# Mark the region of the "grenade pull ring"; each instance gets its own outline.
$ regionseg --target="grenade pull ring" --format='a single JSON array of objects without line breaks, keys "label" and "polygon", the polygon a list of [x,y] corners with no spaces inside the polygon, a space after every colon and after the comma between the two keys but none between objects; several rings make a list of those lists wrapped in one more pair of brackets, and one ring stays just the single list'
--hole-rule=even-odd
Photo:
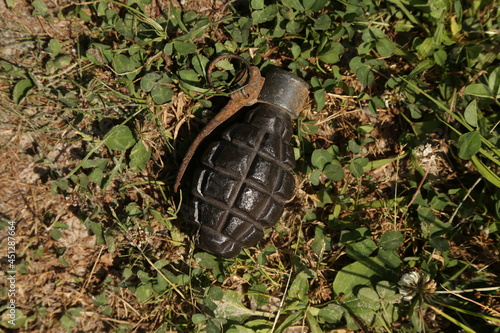
[{"label": "grenade pull ring", "polygon": [[[234,54],[228,54],[219,56],[212,61],[209,65],[207,73],[209,83],[216,92],[223,93],[218,88],[214,87],[211,75],[217,62],[226,59],[236,59],[243,63],[246,67],[247,71],[246,85],[231,94],[231,99],[226,105],[202,130],[195,139],[189,148],[180,166],[174,186],[174,191],[177,192],[185,172],[198,147],[205,138],[209,135],[222,123],[239,111],[242,107],[252,105],[257,103],[258,98],[264,84],[265,79],[261,75],[258,67],[250,65],[250,63],[243,58]],[[244,73],[242,73],[235,78],[236,81],[243,79]]]}]

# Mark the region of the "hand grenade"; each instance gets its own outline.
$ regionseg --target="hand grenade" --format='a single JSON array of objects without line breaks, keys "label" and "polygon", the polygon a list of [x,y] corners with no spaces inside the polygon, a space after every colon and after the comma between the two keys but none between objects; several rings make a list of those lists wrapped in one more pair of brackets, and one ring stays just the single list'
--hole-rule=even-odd
[{"label": "hand grenade", "polygon": [[[250,75],[260,76],[260,91],[251,91],[256,78],[251,77],[246,90],[240,98],[246,105],[255,104],[242,110],[246,113],[243,121],[232,125],[210,144],[201,158],[201,166],[195,173],[192,187],[193,201],[192,221],[199,226],[198,248],[226,258],[235,257],[243,247],[253,246],[263,238],[263,230],[273,226],[283,213],[285,202],[291,199],[294,193],[295,183],[292,173],[295,163],[293,149],[289,144],[292,134],[292,122],[301,110],[307,98],[308,86],[305,81],[283,70],[275,69],[268,73],[263,81],[255,67]],[[226,108],[236,106],[229,102]],[[251,98],[250,94],[257,94],[257,98]],[[178,176],[177,188],[182,176]]]}]

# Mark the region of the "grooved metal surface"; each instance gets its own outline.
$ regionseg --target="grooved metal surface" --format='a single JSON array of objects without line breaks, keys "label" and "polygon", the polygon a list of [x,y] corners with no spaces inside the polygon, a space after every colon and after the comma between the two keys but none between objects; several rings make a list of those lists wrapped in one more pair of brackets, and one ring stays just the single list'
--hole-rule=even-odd
[{"label": "grooved metal surface", "polygon": [[295,164],[293,150],[289,143],[292,133],[291,116],[278,107],[266,104],[259,104],[247,114],[243,122],[235,124],[223,133],[220,140],[213,142],[207,149],[202,158],[202,167],[197,170],[193,185],[194,204],[193,221],[200,226],[199,247],[209,252],[225,257],[232,257],[238,254],[242,248],[255,245],[264,236],[263,229],[273,226],[282,214],[284,203],[293,196],[295,182],[291,172]]}]

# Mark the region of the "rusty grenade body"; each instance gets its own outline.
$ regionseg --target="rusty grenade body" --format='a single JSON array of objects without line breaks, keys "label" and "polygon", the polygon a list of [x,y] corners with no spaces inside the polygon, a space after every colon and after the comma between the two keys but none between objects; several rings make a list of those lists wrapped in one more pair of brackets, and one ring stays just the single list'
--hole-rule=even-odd
[{"label": "rusty grenade body", "polygon": [[292,121],[302,109],[308,94],[308,85],[302,80],[287,72],[277,69],[270,72],[266,77],[256,104],[245,108],[246,113],[243,121],[235,124],[222,133],[221,137],[212,142],[202,156],[200,168],[196,171],[192,187],[193,201],[192,221],[200,227],[198,246],[207,251],[223,257],[232,257],[237,255],[243,247],[253,246],[264,237],[263,229],[273,226],[283,213],[285,202],[292,198],[296,186],[292,171],[295,165],[294,153],[290,143],[292,135]]}]

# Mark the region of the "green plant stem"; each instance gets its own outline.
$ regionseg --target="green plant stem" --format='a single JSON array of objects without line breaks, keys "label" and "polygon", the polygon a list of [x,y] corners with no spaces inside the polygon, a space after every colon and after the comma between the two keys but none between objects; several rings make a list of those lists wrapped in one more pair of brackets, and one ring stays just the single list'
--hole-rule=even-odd
[{"label": "green plant stem", "polygon": [[500,318],[496,317],[489,316],[472,311],[467,310],[456,307],[451,305],[438,302],[435,302],[438,304],[445,307],[455,311],[480,318],[485,320],[489,320],[495,322],[500,323]]},{"label": "green plant stem", "polygon": [[428,304],[429,307],[436,312],[454,324],[461,328],[466,332],[471,333],[476,333],[476,331],[475,331],[466,325],[462,323],[454,318],[450,316],[436,307]]}]

